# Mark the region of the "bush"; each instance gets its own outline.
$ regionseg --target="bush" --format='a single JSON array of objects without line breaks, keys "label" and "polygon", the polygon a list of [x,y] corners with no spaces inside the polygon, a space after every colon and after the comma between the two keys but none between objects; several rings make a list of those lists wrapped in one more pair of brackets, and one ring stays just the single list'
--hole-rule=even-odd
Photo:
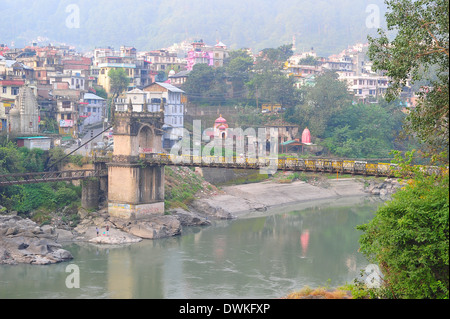
[{"label": "bush", "polygon": [[365,232],[360,238],[361,250],[373,263],[377,263],[382,270],[386,286],[394,298],[429,298],[436,299],[449,297],[449,180],[448,173],[444,176],[422,176],[416,172],[415,178],[409,181],[405,187],[393,195],[393,199],[380,208],[372,221],[357,228]]}]

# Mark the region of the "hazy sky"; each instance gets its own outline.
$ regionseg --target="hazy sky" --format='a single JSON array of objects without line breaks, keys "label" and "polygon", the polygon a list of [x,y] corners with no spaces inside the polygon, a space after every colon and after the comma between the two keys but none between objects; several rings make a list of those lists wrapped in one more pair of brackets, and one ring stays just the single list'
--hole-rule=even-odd
[{"label": "hazy sky", "polygon": [[219,39],[233,49],[248,47],[254,50],[290,43],[295,35],[298,47],[306,49],[312,47],[323,53],[332,53],[336,47],[343,47],[366,40],[368,34],[374,34],[378,26],[384,27],[384,17],[386,6],[383,0],[153,0],[149,1],[137,0],[0,0],[0,15],[2,19],[0,26],[0,43],[11,45],[12,40],[19,47],[30,44],[34,40],[41,40],[45,42],[72,44],[81,49],[90,49],[96,46],[107,46],[134,45],[138,50],[162,48],[186,39],[200,38],[211,44]]}]

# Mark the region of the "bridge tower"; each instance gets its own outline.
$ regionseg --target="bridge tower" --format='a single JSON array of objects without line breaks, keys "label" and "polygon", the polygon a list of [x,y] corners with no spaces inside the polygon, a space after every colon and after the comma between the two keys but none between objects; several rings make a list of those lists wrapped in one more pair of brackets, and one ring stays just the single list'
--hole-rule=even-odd
[{"label": "bridge tower", "polygon": [[114,131],[114,149],[112,161],[107,164],[108,168],[108,211],[111,216],[126,219],[142,219],[151,215],[164,213],[164,166],[146,166],[140,159],[140,153],[157,153],[162,152],[162,126],[164,122],[164,112],[133,112],[130,107],[126,112],[113,112]]}]

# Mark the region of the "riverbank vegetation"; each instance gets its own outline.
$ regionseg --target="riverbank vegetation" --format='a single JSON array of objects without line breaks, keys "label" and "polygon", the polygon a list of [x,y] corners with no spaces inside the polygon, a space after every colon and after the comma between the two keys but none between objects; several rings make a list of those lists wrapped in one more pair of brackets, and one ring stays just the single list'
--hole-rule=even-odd
[{"label": "riverbank vegetation", "polygon": [[[412,177],[404,188],[397,192],[392,199],[379,209],[372,221],[358,228],[364,232],[360,239],[361,251],[368,257],[369,261],[378,265],[382,273],[382,282],[379,288],[372,291],[374,297],[384,298],[433,299],[449,299],[449,178],[448,174],[449,156],[448,124],[449,120],[449,42],[449,2],[444,0],[429,0],[417,2],[409,0],[388,0],[387,3],[390,10],[386,16],[389,30],[397,30],[397,35],[391,42],[381,29],[378,38],[369,38],[370,42],[369,54],[374,63],[374,70],[385,70],[392,80],[392,85],[388,91],[388,99],[395,99],[407,80],[411,78],[413,85],[421,84],[420,96],[418,106],[410,112],[406,120],[406,132],[417,136],[426,151],[423,155],[432,165],[442,166],[445,173],[440,175],[428,175],[419,169],[414,170]],[[414,153],[406,152],[403,156],[397,152],[396,159],[403,171],[411,163]]]},{"label": "riverbank vegetation", "polygon": [[[53,213],[61,213],[60,216],[63,220],[72,221],[77,220],[76,209],[67,209],[67,207],[78,207],[81,202],[81,186],[77,186],[71,183],[61,182],[55,182],[51,183],[43,183],[16,185],[0,188],[0,201],[1,205],[5,211],[16,212],[20,215],[29,217],[42,224],[48,223],[51,219]],[[59,148],[55,148],[49,151],[44,151],[40,149],[34,149],[30,150],[23,147],[19,148],[11,142],[3,141],[0,145],[0,174],[10,174],[30,172],[39,172],[48,171],[51,167],[56,168],[60,165],[71,163],[77,165],[83,164],[83,159],[78,156],[70,156],[64,159],[65,154],[63,150]]]}]

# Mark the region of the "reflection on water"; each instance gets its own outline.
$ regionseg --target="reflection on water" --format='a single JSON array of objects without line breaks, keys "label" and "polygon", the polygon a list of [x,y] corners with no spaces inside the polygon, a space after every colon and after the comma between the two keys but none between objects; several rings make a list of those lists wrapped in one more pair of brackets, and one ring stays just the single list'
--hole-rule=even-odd
[{"label": "reflection on water", "polygon": [[379,203],[366,199],[349,199],[307,207],[292,208],[266,213],[257,217],[226,221],[219,221],[209,227],[184,229],[184,236],[157,240],[146,240],[140,243],[117,247],[82,244],[72,244],[66,247],[75,257],[70,263],[78,266],[80,270],[80,289],[69,289],[64,285],[68,274],[65,269],[69,263],[46,266],[0,266],[0,298],[276,298],[303,287],[336,286],[351,282],[367,264],[363,256],[357,253],[359,233],[354,226],[370,221]]}]

